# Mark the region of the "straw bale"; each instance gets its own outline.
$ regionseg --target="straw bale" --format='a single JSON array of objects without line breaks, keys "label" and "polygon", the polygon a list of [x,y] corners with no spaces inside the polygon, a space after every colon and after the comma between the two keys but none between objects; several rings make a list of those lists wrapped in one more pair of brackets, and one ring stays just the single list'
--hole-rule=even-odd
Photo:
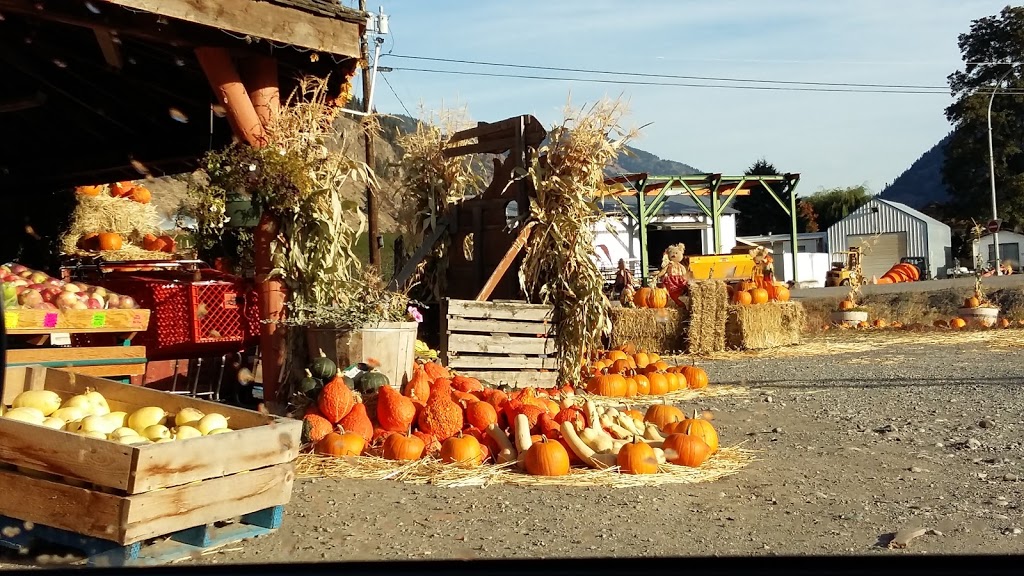
[{"label": "straw bale", "polygon": [[749,306],[730,306],[726,327],[728,346],[734,349],[762,350],[797,344],[801,342],[801,333],[805,320],[803,306],[796,302],[768,302],[768,303]]},{"label": "straw bale", "polygon": [[657,309],[647,308],[633,308],[611,307],[610,312],[611,325],[610,346],[614,348],[632,342],[638,349],[665,355],[685,350],[685,334],[688,317],[686,309],[670,308]]},{"label": "straw bale", "polygon": [[69,226],[61,240],[62,249],[67,254],[91,254],[78,249],[77,244],[84,235],[96,232],[112,232],[120,234],[125,240],[123,249],[114,254],[103,253],[104,257],[111,260],[118,259],[138,260],[143,259],[163,259],[169,256],[141,249],[142,239],[146,234],[160,234],[159,225],[161,219],[154,204],[144,204],[124,198],[115,198],[106,194],[101,194],[96,196],[79,195],[77,205],[71,217]]},{"label": "straw bale", "polygon": [[725,283],[720,281],[701,281],[690,284],[690,312],[689,325],[686,333],[687,353],[702,355],[724,350],[726,346],[726,335],[725,331],[729,302],[727,287]]}]

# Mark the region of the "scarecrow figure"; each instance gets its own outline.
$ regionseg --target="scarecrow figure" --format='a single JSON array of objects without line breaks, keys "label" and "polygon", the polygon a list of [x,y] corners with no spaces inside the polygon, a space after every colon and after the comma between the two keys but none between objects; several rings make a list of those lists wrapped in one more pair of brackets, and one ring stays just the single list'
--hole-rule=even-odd
[{"label": "scarecrow figure", "polygon": [[681,262],[685,256],[685,245],[680,243],[667,247],[663,254],[662,267],[655,276],[655,281],[661,284],[667,291],[670,297],[677,306],[682,307],[683,303],[679,298],[688,290],[687,269]]},{"label": "scarecrow figure", "polygon": [[620,294],[624,292],[627,287],[632,288],[634,280],[632,273],[627,267],[624,259],[619,259],[613,289],[615,293]]}]

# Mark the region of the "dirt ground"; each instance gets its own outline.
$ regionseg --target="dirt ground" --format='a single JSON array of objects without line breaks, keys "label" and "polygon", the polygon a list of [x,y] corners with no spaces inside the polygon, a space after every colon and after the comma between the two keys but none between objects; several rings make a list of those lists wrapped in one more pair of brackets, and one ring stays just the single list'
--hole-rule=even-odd
[{"label": "dirt ground", "polygon": [[[317,480],[298,483],[281,532],[199,560],[206,563],[479,558],[695,555],[975,553],[1024,553],[1024,395],[1022,391],[1024,330],[1007,330],[971,335],[972,342],[937,344],[941,339],[962,340],[958,335],[835,334],[810,341],[807,351],[836,350],[825,355],[766,357],[747,355],[704,363],[714,382],[746,384],[750,398],[722,397],[692,405],[714,410],[724,445],[739,443],[761,450],[760,459],[736,476],[714,483],[637,489],[488,487],[460,489],[412,486],[389,482]],[[933,530],[912,541],[906,551],[884,547],[893,533],[912,526]]]},{"label": "dirt ground", "polygon": [[[714,483],[633,489],[492,487],[456,489],[371,481],[299,480],[282,529],[271,536],[231,546],[186,563],[255,563],[307,561],[700,555],[975,553],[1016,554],[1024,552],[1024,405],[1022,355],[1024,329],[967,334],[837,333],[814,337],[805,346],[761,354],[736,354],[703,363],[714,382],[747,385],[749,396],[713,398],[684,407],[713,409],[724,446],[740,443],[760,451],[759,460],[735,476]],[[932,530],[913,540],[907,550],[891,550],[885,545],[898,530],[917,527]]]}]

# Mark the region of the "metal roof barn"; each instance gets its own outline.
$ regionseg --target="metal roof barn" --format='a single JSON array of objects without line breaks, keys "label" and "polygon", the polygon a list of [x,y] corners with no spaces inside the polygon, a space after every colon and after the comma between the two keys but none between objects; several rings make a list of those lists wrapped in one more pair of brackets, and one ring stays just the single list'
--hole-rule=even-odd
[{"label": "metal roof barn", "polygon": [[926,257],[930,276],[934,278],[943,275],[950,259],[951,243],[950,227],[904,204],[878,198],[874,198],[827,230],[829,250],[833,252],[844,251],[854,246],[861,246],[865,251],[863,269],[866,278],[882,276],[903,257]]}]

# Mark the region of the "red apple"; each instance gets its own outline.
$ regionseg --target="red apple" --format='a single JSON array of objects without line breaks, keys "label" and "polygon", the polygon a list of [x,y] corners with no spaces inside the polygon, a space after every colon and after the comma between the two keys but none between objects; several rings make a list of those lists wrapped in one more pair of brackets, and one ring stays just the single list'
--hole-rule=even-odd
[{"label": "red apple", "polygon": [[50,278],[47,274],[40,272],[33,272],[29,277],[30,281],[37,284],[42,284],[48,281]]},{"label": "red apple", "polygon": [[12,264],[10,267],[11,272],[15,274],[20,274],[28,269],[24,266],[19,264]]},{"label": "red apple", "polygon": [[103,309],[103,303],[99,300],[95,298],[89,298],[86,302],[87,307],[90,309]]}]

